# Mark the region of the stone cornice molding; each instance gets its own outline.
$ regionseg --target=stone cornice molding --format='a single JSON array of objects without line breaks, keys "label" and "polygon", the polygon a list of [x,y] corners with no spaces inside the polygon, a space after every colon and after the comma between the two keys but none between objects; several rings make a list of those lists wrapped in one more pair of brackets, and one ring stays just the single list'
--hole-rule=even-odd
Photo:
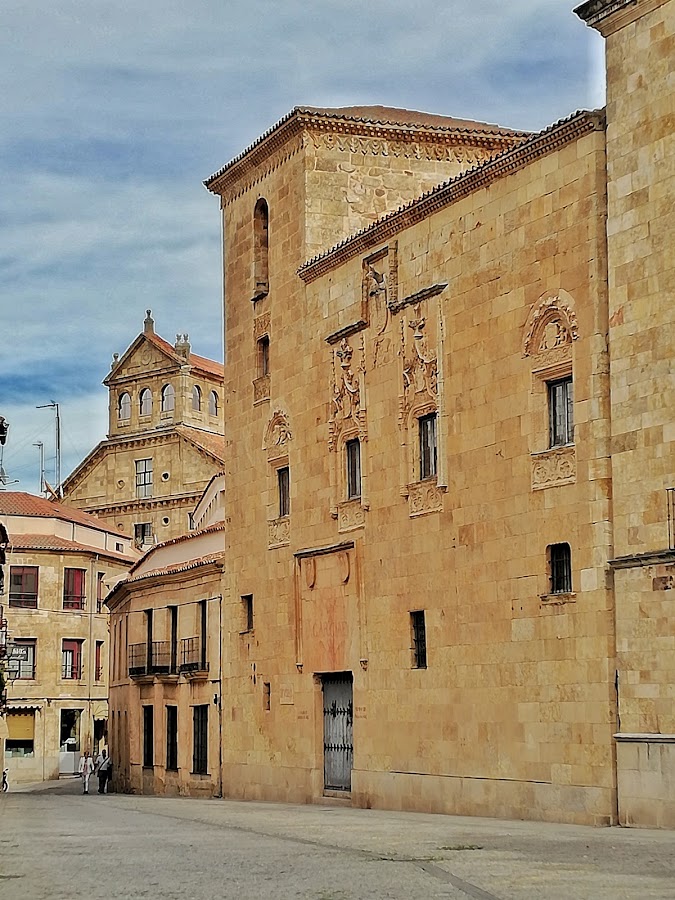
[{"label": "stone cornice molding", "polygon": [[308,261],[297,272],[305,283],[310,283],[355,256],[363,254],[441,209],[505,176],[520,170],[535,160],[555,151],[589,133],[606,129],[604,110],[579,111],[477,167],[442,184],[339,243],[333,248]]},{"label": "stone cornice molding", "polygon": [[[493,128],[476,123],[476,128],[467,127],[380,121],[368,118],[341,114],[336,111],[325,111],[296,107],[261,136],[251,145],[203,183],[208,190],[221,196],[228,194],[227,201],[234,199],[227,192],[234,183],[245,182],[248,187],[241,186],[236,197],[300,148],[302,141],[291,152],[284,147],[289,141],[308,132],[360,136],[367,140],[450,144],[454,146],[470,146],[499,150],[523,139],[528,133],[513,130]],[[263,173],[256,170],[267,161]]]},{"label": "stone cornice molding", "polygon": [[95,515],[131,512],[141,510],[150,510],[176,506],[182,507],[194,503],[201,497],[201,492],[185,494],[172,495],[165,498],[128,500],[102,505],[87,506],[83,511]]},{"label": "stone cornice molding", "polygon": [[668,0],[589,0],[573,10],[589,27],[594,28],[606,37],[663,5]]},{"label": "stone cornice molding", "polygon": [[424,288],[398,301],[389,301],[388,306],[392,314],[396,314],[408,306],[418,304],[439,294],[448,287],[448,282],[441,282]]},{"label": "stone cornice molding", "polygon": [[635,568],[666,564],[671,564],[675,563],[675,549],[656,550],[633,554],[617,557],[608,561],[609,566],[613,569],[620,569]]},{"label": "stone cornice molding", "polygon": [[112,588],[105,601],[106,605],[112,611],[118,608],[137,588],[143,589],[149,580],[158,586],[165,584],[178,582],[183,583],[187,580],[203,577],[208,574],[221,575],[224,569],[224,562],[222,557],[210,556],[178,564],[162,571],[154,570],[135,576],[128,577],[120,581]]}]

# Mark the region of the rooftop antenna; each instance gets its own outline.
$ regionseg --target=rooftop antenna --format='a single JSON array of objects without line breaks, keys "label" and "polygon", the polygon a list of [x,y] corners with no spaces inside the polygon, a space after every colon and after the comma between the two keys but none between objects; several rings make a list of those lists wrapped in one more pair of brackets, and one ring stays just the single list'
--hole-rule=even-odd
[{"label": "rooftop antenna", "polygon": [[55,408],[55,446],[56,450],[55,463],[55,482],[56,480],[55,491],[57,496],[61,497],[61,447],[60,424],[60,418],[59,403],[52,401],[48,404],[40,405],[35,408]]}]

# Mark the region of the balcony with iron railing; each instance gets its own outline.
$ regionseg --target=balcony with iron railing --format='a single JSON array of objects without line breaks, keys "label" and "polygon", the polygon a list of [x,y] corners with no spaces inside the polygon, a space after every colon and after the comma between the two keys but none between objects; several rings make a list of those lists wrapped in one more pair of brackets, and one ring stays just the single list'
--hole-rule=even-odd
[{"label": "balcony with iron railing", "polygon": [[63,599],[63,610],[69,610],[80,611],[85,609],[85,599],[84,595],[76,594],[64,594]]},{"label": "balcony with iron railing", "polygon": [[128,668],[129,676],[133,678],[137,677],[204,673],[208,672],[209,667],[206,658],[205,650],[199,637],[191,637],[180,640],[180,649],[177,644],[172,645],[172,641],[153,641],[151,645],[144,643],[130,644],[128,650]]},{"label": "balcony with iron railing", "polygon": [[189,674],[206,673],[210,669],[206,657],[206,649],[200,638],[195,636],[187,638],[181,639],[180,656],[180,672],[184,674]]}]

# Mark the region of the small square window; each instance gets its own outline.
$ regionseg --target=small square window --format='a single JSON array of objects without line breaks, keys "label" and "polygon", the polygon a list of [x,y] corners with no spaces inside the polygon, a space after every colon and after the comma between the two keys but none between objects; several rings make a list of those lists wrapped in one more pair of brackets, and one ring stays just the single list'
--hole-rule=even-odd
[{"label": "small square window", "polygon": [[279,517],[287,517],[290,513],[290,475],[288,466],[277,469],[279,504]]},{"label": "small square window", "polygon": [[419,420],[420,480],[431,478],[436,476],[437,472],[437,417],[436,413],[432,413],[420,417]]},{"label": "small square window", "polygon": [[413,664],[413,668],[427,668],[426,630],[425,627],[425,610],[411,611],[410,616],[412,640]]},{"label": "small square window", "polygon": [[571,549],[568,543],[551,544],[547,549],[550,589],[550,594],[567,593],[572,593]]},{"label": "small square window", "polygon": [[573,410],[573,379],[569,377],[547,383],[548,389],[549,413],[549,444],[550,448],[572,444],[574,439]]},{"label": "small square window", "polygon": [[355,499],[361,497],[361,471],[360,442],[357,438],[346,442],[345,447],[346,451],[347,483],[347,499]]}]

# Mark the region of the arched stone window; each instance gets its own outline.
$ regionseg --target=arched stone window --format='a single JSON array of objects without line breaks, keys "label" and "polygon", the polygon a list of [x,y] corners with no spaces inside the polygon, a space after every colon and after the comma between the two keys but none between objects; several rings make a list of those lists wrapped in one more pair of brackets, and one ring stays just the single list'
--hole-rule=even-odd
[{"label": "arched stone window", "polygon": [[201,411],[201,398],[202,400],[201,390],[198,385],[194,385],[192,391],[192,409],[195,411]]},{"label": "arched stone window", "polygon": [[209,415],[214,416],[218,415],[218,396],[215,390],[212,390],[209,395],[209,401],[208,405],[209,409]]},{"label": "arched stone window", "polygon": [[174,410],[175,406],[175,391],[173,385],[169,384],[163,386],[161,393],[161,412],[169,412]]},{"label": "arched stone window", "polygon": [[123,392],[118,399],[118,419],[121,421],[129,420],[131,416],[131,398],[129,392]]},{"label": "arched stone window", "polygon": [[268,294],[269,286],[268,253],[269,248],[268,243],[269,213],[267,201],[262,197],[257,201],[254,211],[254,285],[253,300],[261,299]]},{"label": "arched stone window", "polygon": [[152,391],[148,388],[146,388],[141,391],[139,401],[139,410],[141,416],[150,416],[152,413]]}]

